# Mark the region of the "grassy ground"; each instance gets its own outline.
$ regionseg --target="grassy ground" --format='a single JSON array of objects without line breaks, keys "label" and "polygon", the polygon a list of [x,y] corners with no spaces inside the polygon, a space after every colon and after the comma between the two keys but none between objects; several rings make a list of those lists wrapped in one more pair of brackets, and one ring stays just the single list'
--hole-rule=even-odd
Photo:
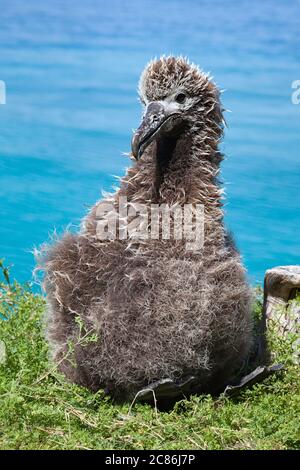
[{"label": "grassy ground", "polygon": [[[179,401],[171,412],[159,412],[147,405],[116,406],[101,392],[93,394],[82,388],[67,383],[49,362],[47,346],[43,337],[42,317],[45,305],[44,299],[27,288],[15,284],[10,287],[6,283],[0,284],[0,449],[186,449],[300,449],[299,413],[300,409],[300,397],[299,368],[295,360],[295,335],[278,336],[274,327],[270,333],[270,341],[273,354],[273,362],[284,362],[287,370],[279,376],[271,376],[262,383],[232,399],[221,397],[215,400],[209,396],[195,396],[188,400]],[[259,301],[256,306],[256,311],[260,309]]]}]

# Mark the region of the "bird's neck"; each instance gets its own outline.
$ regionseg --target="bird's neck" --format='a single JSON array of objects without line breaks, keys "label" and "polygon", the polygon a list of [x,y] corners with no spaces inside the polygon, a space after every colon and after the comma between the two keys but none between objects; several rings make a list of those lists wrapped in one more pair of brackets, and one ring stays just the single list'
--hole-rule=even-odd
[{"label": "bird's neck", "polygon": [[207,212],[218,219],[222,217],[221,202],[222,191],[218,183],[217,178],[221,156],[217,148],[217,142],[207,138],[205,134],[199,131],[184,134],[179,138],[163,138],[151,144],[140,161],[133,167],[129,169],[119,192],[130,200],[138,202],[146,202],[160,204],[203,204]]},{"label": "bird's neck", "polygon": [[148,148],[141,159],[128,172],[122,182],[121,187],[116,196],[117,201],[120,196],[125,196],[129,202],[151,205],[151,204],[166,205],[170,207],[187,204],[202,204],[204,211],[204,234],[207,254],[211,252],[213,257],[217,245],[224,246],[225,240],[225,229],[223,221],[223,215],[221,198],[222,192],[217,179],[221,157],[217,147],[217,140],[210,139],[201,132],[183,135],[178,140],[164,139],[152,143]]}]

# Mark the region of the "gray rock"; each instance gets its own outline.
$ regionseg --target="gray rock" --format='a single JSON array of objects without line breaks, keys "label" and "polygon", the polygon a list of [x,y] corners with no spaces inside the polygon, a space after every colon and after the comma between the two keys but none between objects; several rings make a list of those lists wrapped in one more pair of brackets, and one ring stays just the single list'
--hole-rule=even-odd
[{"label": "gray rock", "polygon": [[296,265],[294,266],[282,266],[267,270],[265,275],[264,290],[264,298],[263,319],[266,324],[270,321],[276,321],[280,332],[289,331],[295,329],[295,323],[299,322],[299,307],[295,304],[291,303],[289,309],[287,309],[289,303],[293,298],[298,288],[300,291],[300,266]]}]

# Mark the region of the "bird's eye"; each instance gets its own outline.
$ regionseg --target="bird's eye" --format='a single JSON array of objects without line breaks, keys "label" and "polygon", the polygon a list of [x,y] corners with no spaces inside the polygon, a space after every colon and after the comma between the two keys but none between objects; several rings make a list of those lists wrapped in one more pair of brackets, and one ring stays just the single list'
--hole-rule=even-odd
[{"label": "bird's eye", "polygon": [[184,103],[185,99],[186,101],[186,95],[184,93],[180,93],[175,97],[175,101],[181,104]]}]

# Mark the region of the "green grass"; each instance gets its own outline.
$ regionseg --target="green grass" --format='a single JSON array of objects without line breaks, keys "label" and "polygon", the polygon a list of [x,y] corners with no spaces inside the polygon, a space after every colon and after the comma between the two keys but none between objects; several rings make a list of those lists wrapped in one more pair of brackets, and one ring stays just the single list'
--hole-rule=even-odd
[{"label": "green grass", "polygon": [[[178,402],[172,412],[160,412],[147,405],[116,405],[100,391],[94,394],[83,388],[67,383],[49,362],[47,345],[44,339],[42,318],[45,306],[43,297],[32,293],[29,288],[15,284],[9,286],[7,282],[0,285],[0,449],[194,449],[300,449],[299,413],[300,409],[300,397],[299,370],[295,360],[294,335],[279,336],[274,326],[270,332],[270,341],[273,354],[273,362],[284,362],[286,371],[278,376],[273,376],[232,399],[220,397],[216,400],[209,396],[197,396]],[[259,300],[255,309],[256,315],[260,308]]]}]

